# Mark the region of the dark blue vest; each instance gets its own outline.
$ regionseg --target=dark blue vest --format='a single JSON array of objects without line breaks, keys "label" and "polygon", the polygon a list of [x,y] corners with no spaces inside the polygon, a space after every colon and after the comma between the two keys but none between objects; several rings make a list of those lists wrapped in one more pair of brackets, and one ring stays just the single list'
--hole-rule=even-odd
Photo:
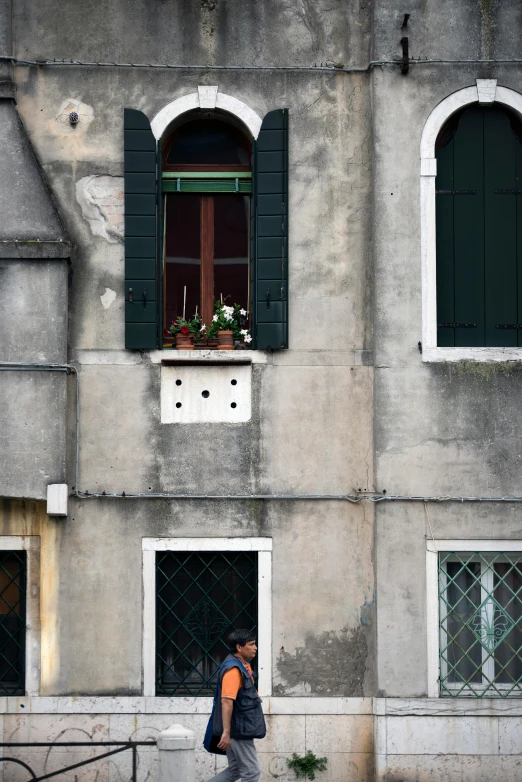
[{"label": "dark blue vest", "polygon": [[215,696],[215,706],[213,718],[213,736],[221,736],[223,729],[221,699],[222,680],[224,673],[234,667],[238,668],[242,676],[242,686],[239,690],[234,704],[231,722],[231,738],[238,739],[260,739],[266,736],[266,727],[260,699],[258,695],[251,677],[246,668],[235,655],[229,654],[218,671],[218,677]]}]

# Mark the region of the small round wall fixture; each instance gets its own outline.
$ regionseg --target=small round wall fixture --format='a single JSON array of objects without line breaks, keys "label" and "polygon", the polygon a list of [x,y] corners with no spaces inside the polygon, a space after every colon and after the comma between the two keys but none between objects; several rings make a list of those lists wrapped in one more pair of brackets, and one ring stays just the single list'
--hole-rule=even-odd
[{"label": "small round wall fixture", "polygon": [[74,125],[78,124],[79,120],[79,116],[78,112],[74,111],[71,111],[68,116],[70,124]]}]

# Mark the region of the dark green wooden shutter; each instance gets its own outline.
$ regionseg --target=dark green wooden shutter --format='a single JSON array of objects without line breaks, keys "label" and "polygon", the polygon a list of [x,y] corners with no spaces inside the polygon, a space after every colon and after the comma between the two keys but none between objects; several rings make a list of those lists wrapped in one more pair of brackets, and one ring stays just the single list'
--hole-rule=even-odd
[{"label": "dark green wooden shutter", "polygon": [[253,224],[252,228],[253,282],[253,348],[279,350],[288,347],[288,294],[287,290],[288,276],[288,109],[279,109],[265,115],[253,152]]},{"label": "dark green wooden shutter", "polygon": [[485,311],[486,346],[518,346],[518,328],[503,328],[519,324],[517,317],[517,196],[516,146],[521,145],[511,129],[508,114],[502,110],[490,111],[484,110],[484,158],[485,204],[484,238],[485,250]]},{"label": "dark green wooden shutter", "polygon": [[125,192],[125,348],[130,349],[153,349],[161,344],[158,340],[158,314],[159,304],[158,291],[159,279],[157,257],[157,145],[146,116],[138,110],[124,109],[124,170]]},{"label": "dark green wooden shutter", "polygon": [[494,347],[515,346],[522,343],[520,281],[522,270],[522,191],[518,190],[522,174],[522,143],[511,127],[509,114],[501,108],[473,106],[462,113],[456,132],[449,142],[437,152],[438,169],[436,182],[437,300],[438,346]]}]

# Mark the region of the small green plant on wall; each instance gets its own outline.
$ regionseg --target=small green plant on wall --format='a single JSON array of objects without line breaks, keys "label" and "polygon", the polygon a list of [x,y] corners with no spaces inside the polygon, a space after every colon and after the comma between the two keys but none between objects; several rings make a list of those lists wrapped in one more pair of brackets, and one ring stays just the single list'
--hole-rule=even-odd
[{"label": "small green plant on wall", "polygon": [[308,750],[305,755],[301,757],[294,753],[293,752],[292,759],[287,760],[288,767],[294,770],[297,778],[312,780],[315,780],[315,772],[326,770],[327,762],[327,757],[318,758],[311,750]]}]

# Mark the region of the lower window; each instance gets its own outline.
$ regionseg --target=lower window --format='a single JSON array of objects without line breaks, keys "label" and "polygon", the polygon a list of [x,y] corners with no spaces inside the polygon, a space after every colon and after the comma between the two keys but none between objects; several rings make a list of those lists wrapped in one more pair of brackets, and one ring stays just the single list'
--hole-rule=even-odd
[{"label": "lower window", "polygon": [[440,552],[439,557],[439,581],[440,695],[453,697],[467,695],[479,697],[485,696],[502,697],[522,695],[522,552]]},{"label": "lower window", "polygon": [[156,551],[156,695],[177,696],[209,696],[214,694],[217,670],[227,655],[226,637],[235,628],[245,628],[257,634],[258,615],[258,553],[249,551],[198,551]]},{"label": "lower window", "polygon": [[7,695],[25,695],[25,688],[26,600],[26,577],[27,563],[25,551],[0,551],[0,694]]}]

